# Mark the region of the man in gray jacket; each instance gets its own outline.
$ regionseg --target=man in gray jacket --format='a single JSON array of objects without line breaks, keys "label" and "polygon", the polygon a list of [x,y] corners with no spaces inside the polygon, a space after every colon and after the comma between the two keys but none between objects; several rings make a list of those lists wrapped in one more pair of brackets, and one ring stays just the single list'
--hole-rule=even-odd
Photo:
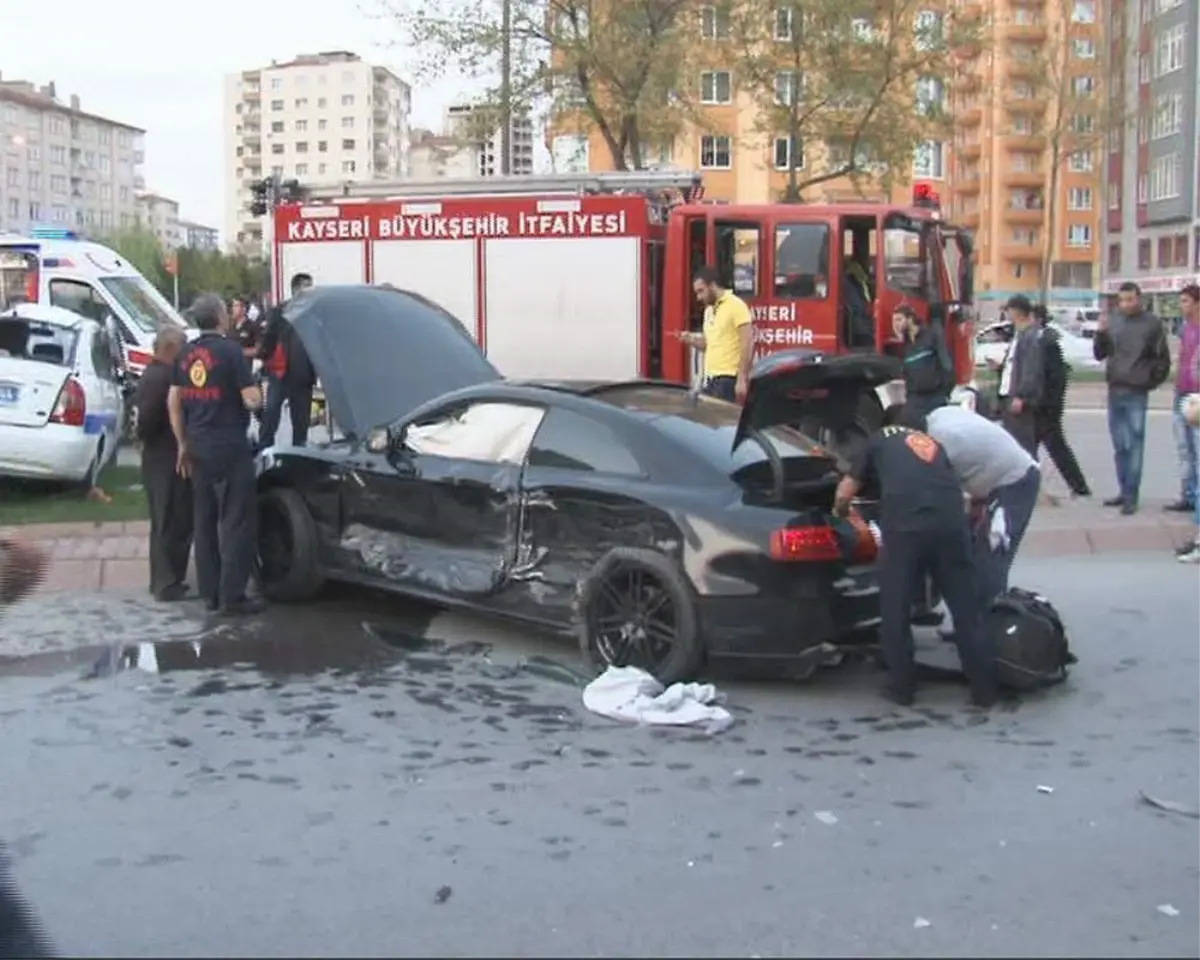
[{"label": "man in gray jacket", "polygon": [[1035,416],[1043,401],[1043,351],[1040,339],[1040,329],[1034,319],[1032,302],[1025,296],[1018,295],[1011,298],[1006,305],[1006,314],[1013,324],[1013,339],[1000,370],[999,396],[1003,425],[1032,456],[1036,456],[1038,441]]},{"label": "man in gray jacket", "polygon": [[1118,314],[1108,321],[1103,318],[1094,340],[1093,350],[1096,360],[1106,362],[1106,379],[1108,386],[1108,425],[1114,453],[1114,462],[1118,485],[1118,495],[1105,501],[1105,506],[1120,507],[1122,515],[1133,515],[1138,507],[1143,464],[1145,433],[1149,393],[1164,383],[1169,376],[1171,364],[1168,341],[1162,322],[1143,308],[1140,289],[1135,283],[1127,282],[1120,286],[1118,293]]}]

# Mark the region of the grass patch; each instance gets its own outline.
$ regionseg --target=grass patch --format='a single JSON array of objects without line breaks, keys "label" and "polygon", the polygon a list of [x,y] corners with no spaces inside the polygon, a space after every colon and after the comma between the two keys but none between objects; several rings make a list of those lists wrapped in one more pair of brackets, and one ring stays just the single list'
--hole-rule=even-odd
[{"label": "grass patch", "polygon": [[140,469],[136,467],[112,465],[102,474],[101,485],[112,498],[112,502],[107,504],[88,500],[81,488],[40,482],[0,479],[0,527],[53,522],[111,522],[143,520],[148,518],[148,509],[144,492],[141,487]]}]

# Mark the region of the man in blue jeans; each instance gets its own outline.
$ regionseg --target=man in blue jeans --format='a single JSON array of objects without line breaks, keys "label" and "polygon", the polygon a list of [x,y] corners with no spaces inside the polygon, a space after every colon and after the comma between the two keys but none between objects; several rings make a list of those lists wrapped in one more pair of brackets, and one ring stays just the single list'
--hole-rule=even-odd
[{"label": "man in blue jeans", "polygon": [[1143,307],[1140,288],[1135,283],[1127,282],[1120,286],[1118,293],[1118,314],[1110,320],[1103,318],[1095,337],[1093,349],[1096,360],[1105,362],[1108,391],[1108,422],[1118,486],[1117,495],[1103,502],[1106,506],[1119,507],[1123,516],[1136,514],[1139,505],[1149,393],[1165,382],[1170,374],[1171,361],[1166,333],[1161,321]]}]

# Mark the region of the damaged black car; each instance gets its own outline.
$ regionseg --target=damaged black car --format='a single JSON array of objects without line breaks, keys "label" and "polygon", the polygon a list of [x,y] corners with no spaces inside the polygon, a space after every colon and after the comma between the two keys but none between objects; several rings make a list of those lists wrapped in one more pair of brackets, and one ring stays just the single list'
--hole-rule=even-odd
[{"label": "damaged black car", "polygon": [[873,565],[879,541],[868,498],[848,522],[831,517],[832,494],[848,451],[836,449],[861,437],[862,404],[878,404],[873,390],[898,376],[895,360],[873,355],[824,356],[808,350],[778,354],[757,365],[744,408],[697,395],[678,385],[651,381],[612,383],[539,383],[506,381],[454,316],[419,295],[391,289],[335,286],[315,289],[290,305],[289,318],[315,364],[338,435],[327,444],[302,448],[276,447],[262,453],[259,465],[261,583],[266,597],[279,602],[315,598],[326,581],[351,582],[477,611],[575,637],[592,665],[638,665],[666,682],[692,677],[710,661],[760,661],[781,676],[806,675],[851,644],[872,644],[878,620],[878,592]]}]

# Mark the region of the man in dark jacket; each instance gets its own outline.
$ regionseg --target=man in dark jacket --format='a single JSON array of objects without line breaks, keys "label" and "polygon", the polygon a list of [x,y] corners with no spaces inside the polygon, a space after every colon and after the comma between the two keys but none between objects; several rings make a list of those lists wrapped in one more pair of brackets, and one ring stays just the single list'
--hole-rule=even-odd
[{"label": "man in dark jacket", "polygon": [[1036,457],[1037,443],[1035,423],[1035,412],[1043,402],[1044,383],[1043,376],[1043,350],[1039,339],[1040,329],[1033,319],[1033,305],[1027,297],[1018,295],[1011,298],[1006,305],[1006,314],[1013,324],[1013,338],[1008,352],[1001,366],[998,394],[1003,424],[1032,456]]},{"label": "man in dark jacket", "polygon": [[903,342],[902,355],[907,404],[915,411],[925,415],[947,402],[954,380],[953,364],[945,339],[944,327],[936,323],[922,324],[912,308],[902,305],[893,313],[893,329]]},{"label": "man in dark jacket", "polygon": [[1106,379],[1108,386],[1108,423],[1118,484],[1118,494],[1104,502],[1106,506],[1120,507],[1122,515],[1133,515],[1138,509],[1143,464],[1145,433],[1149,393],[1164,383],[1170,375],[1171,361],[1166,333],[1161,320],[1143,308],[1140,289],[1135,283],[1127,282],[1120,286],[1118,293],[1118,314],[1110,320],[1102,317],[1093,345],[1095,359],[1106,362]]},{"label": "man in dark jacket", "polygon": [[183,599],[188,589],[185,582],[193,536],[193,507],[191,481],[177,471],[178,447],[169,419],[168,396],[174,377],[174,364],[186,341],[181,328],[163,327],[156,337],[154,358],[140,378],[134,400],[137,413],[136,435],[141,444],[141,465],[143,486],[146,493],[150,517],[150,590],[156,599],[167,602]]},{"label": "man in dark jacket", "polygon": [[[284,316],[287,301],[273,308],[268,318],[264,335],[258,349],[258,356],[263,362],[266,373],[266,398],[259,434],[259,449],[264,449],[274,444],[285,400],[289,407],[292,426],[292,443],[296,446],[305,446],[311,419],[312,396],[316,378],[313,367],[302,342]],[[308,273],[298,273],[291,279],[291,294],[294,299],[313,286],[313,278]]]},{"label": "man in dark jacket", "polygon": [[1065,360],[1059,333],[1049,322],[1049,314],[1044,305],[1034,306],[1034,316],[1039,329],[1039,341],[1042,347],[1043,390],[1040,403],[1034,411],[1034,422],[1036,441],[1039,446],[1044,445],[1054,465],[1075,497],[1090,497],[1090,489],[1080,466],[1065,436],[1064,423],[1065,401],[1070,369]]}]

